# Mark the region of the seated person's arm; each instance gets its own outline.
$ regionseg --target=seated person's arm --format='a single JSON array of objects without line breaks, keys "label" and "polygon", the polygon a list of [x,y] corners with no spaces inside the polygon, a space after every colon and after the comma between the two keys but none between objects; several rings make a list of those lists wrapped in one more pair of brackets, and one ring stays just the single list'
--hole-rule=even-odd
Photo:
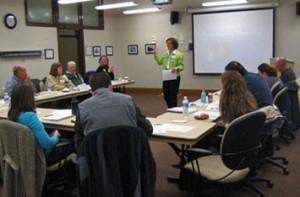
[{"label": "seated person's arm", "polygon": [[137,105],[133,102],[135,106],[136,112],[137,126],[145,130],[148,136],[151,136],[153,132],[153,128],[152,125],[148,119],[146,119],[146,118],[142,113]]},{"label": "seated person's arm", "polygon": [[48,84],[51,88],[51,90],[55,91],[59,91],[65,88],[65,86],[60,84],[56,84],[58,83],[54,80],[54,77],[48,76],[47,81],[47,86]]},{"label": "seated person's arm", "polygon": [[50,137],[46,131],[45,130],[43,125],[40,121],[38,117],[35,113],[32,113],[31,117],[30,115],[29,123],[30,121],[29,127],[33,132],[37,140],[43,149],[50,149],[57,144],[58,140],[58,136],[54,135]]}]

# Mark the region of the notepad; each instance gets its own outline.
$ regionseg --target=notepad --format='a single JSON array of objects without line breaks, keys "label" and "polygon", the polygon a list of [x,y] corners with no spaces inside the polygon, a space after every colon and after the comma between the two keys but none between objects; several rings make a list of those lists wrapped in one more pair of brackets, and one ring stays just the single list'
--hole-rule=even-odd
[{"label": "notepad", "polygon": [[43,120],[56,121],[62,120],[73,116],[71,109],[65,109],[63,110],[55,110],[51,113],[50,114],[43,117],[42,118]]},{"label": "notepad", "polygon": [[[181,107],[175,107],[171,108],[168,108],[167,110],[168,112],[181,113],[183,112],[183,108]],[[197,108],[195,108],[189,107],[189,112],[190,114],[196,112],[197,110]]]},{"label": "notepad", "polygon": [[157,123],[155,124],[156,123],[152,124],[153,130],[153,134],[167,133],[166,132],[168,131],[184,133],[189,131],[195,128],[195,127],[188,126],[184,126],[172,124]]}]

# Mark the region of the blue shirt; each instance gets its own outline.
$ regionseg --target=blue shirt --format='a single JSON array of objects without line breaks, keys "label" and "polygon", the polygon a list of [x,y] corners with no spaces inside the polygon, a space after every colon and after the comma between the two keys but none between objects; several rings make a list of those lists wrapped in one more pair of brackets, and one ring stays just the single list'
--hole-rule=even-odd
[{"label": "blue shirt", "polygon": [[273,98],[268,84],[265,79],[263,79],[260,75],[249,72],[248,72],[244,74],[243,77],[244,78],[249,91],[255,97],[257,104],[258,108],[261,108],[270,105],[272,105]]},{"label": "blue shirt", "polygon": [[38,117],[35,112],[21,112],[18,118],[17,122],[30,128],[33,132],[38,142],[44,150],[45,151],[45,155],[47,156],[50,154],[52,147],[56,145],[58,141],[58,137],[54,135],[55,136],[50,137],[45,130],[43,125],[40,121]]},{"label": "blue shirt", "polygon": [[[5,85],[5,89],[4,91],[8,93],[10,96],[11,94],[11,92],[13,88],[16,84],[20,82],[20,81],[16,76],[12,76],[14,77],[9,78]],[[36,92],[36,88],[34,84],[31,82],[31,84],[33,88],[34,92]],[[27,79],[24,79],[24,81],[27,81]]]}]

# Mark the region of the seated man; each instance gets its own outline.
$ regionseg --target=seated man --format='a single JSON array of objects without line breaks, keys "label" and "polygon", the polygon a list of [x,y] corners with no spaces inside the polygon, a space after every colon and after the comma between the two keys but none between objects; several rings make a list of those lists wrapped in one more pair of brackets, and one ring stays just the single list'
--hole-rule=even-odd
[{"label": "seated man", "polygon": [[84,81],[82,77],[79,73],[76,72],[77,68],[76,63],[73,61],[69,61],[67,64],[67,70],[65,74],[65,77],[72,81],[73,84],[77,86],[84,83]]},{"label": "seated man", "polygon": [[279,57],[275,59],[275,67],[280,73],[281,71],[281,75],[280,77],[283,83],[284,84],[285,84],[290,81],[292,81],[296,79],[296,76],[293,70],[289,66],[287,63],[286,59],[283,57]]},{"label": "seated man", "polygon": [[[21,65],[22,64],[18,64],[13,67],[13,72],[14,76],[12,77],[6,82],[5,89],[4,91],[11,95],[12,88],[18,83],[20,82],[29,81],[30,83],[30,75],[27,74],[25,66]],[[36,88],[34,84],[31,81],[31,84],[33,88],[34,92],[36,92]]]},{"label": "seated man", "polygon": [[255,97],[257,104],[258,108],[261,108],[270,105],[272,105],[273,98],[269,87],[266,81],[262,77],[257,74],[252,73],[247,71],[239,62],[233,61],[232,60],[225,68],[226,71],[232,71],[234,70],[239,72],[243,77],[244,78],[249,91]]},{"label": "seated man", "polygon": [[114,126],[126,126],[141,127],[146,131],[148,135],[152,134],[153,130],[152,126],[149,120],[147,120],[140,110],[133,101],[133,99],[129,96],[124,94],[116,93],[112,92],[112,87],[109,75],[105,72],[100,72],[92,75],[90,79],[90,84],[92,91],[93,96],[87,99],[79,104],[78,109],[76,120],[75,129],[75,144],[78,152],[79,151],[83,138],[90,133],[97,130]]}]

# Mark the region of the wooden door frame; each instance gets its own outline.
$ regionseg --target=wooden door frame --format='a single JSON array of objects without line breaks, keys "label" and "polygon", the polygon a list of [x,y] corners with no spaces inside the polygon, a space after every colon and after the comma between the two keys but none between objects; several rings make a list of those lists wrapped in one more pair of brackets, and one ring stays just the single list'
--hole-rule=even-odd
[{"label": "wooden door frame", "polygon": [[78,62],[76,62],[76,63],[78,67],[78,71],[84,78],[86,71],[85,61],[84,46],[84,30],[81,28],[77,28],[61,27],[57,27],[57,33],[58,51],[58,55],[59,63],[61,58],[60,51],[60,38],[59,29],[73,29],[76,33],[77,40],[77,44]]}]

